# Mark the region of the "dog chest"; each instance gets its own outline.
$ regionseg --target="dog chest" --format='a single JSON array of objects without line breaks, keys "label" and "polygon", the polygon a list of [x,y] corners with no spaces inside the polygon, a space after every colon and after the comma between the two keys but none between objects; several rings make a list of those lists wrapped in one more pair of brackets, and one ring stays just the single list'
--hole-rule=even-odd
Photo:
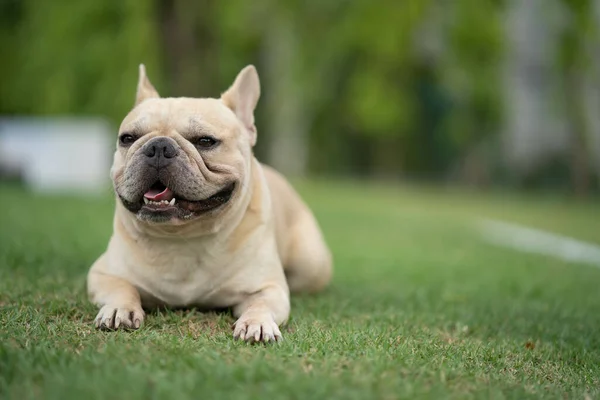
[{"label": "dog chest", "polygon": [[169,257],[159,256],[147,261],[144,265],[140,264],[131,265],[128,275],[133,284],[139,288],[141,292],[147,293],[159,303],[169,306],[228,306],[236,302],[238,295],[228,287],[228,278],[232,273],[236,263],[228,258],[211,256],[211,253],[199,254],[190,254],[180,253]]}]

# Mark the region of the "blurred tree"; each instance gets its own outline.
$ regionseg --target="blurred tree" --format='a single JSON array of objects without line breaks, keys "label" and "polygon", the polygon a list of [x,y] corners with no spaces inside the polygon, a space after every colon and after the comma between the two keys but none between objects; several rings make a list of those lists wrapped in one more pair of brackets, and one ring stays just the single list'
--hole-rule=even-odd
[{"label": "blurred tree", "polygon": [[[449,135],[449,143],[445,146],[450,149],[452,160],[461,164],[472,157],[473,153],[479,151],[482,140],[494,134],[498,134],[502,123],[502,105],[503,99],[501,90],[502,80],[500,68],[504,52],[503,45],[504,41],[501,23],[503,2],[498,0],[462,0],[451,3],[451,7],[446,6],[447,44],[449,48],[440,66],[440,70],[451,97],[453,108],[447,115],[445,135]],[[462,176],[467,179],[480,176],[485,170],[490,168],[480,156],[477,164],[466,163],[466,170],[462,171]],[[473,167],[479,171],[472,171]]]},{"label": "blurred tree", "polygon": [[[150,77],[161,94],[168,96],[219,96],[243,66],[252,63],[258,66],[262,84],[262,97],[256,115],[260,138],[256,150],[259,157],[291,175],[310,173],[445,179],[454,170],[462,180],[479,181],[490,175],[493,166],[485,150],[490,138],[498,137],[504,124],[503,78],[499,72],[505,51],[506,33],[501,29],[507,0],[391,0],[361,1],[335,0],[225,1],[141,0],[69,1],[5,0],[0,3],[0,45],[4,59],[0,66],[0,112],[7,114],[104,114],[117,124],[132,105],[139,62],[146,63]],[[560,0],[572,14],[572,22],[562,35],[560,62],[572,136],[571,178],[575,189],[583,194],[589,186],[590,175],[589,130],[582,112],[585,105],[579,71],[586,68],[590,34],[596,35],[591,0]]]},{"label": "blurred tree", "polygon": [[564,103],[569,127],[570,149],[570,163],[571,183],[574,191],[577,195],[582,197],[587,195],[590,189],[592,180],[592,174],[589,150],[590,134],[586,116],[584,88],[585,82],[585,75],[590,72],[593,52],[589,51],[589,37],[597,39],[598,35],[592,0],[562,0],[568,15],[567,22],[562,32],[560,45],[559,64],[563,79]]},{"label": "blurred tree", "polygon": [[5,3],[2,17],[10,21],[2,35],[7,44],[10,57],[5,57],[0,65],[3,83],[0,88],[1,112],[25,114],[81,114],[108,115],[115,121],[119,121],[127,110],[133,105],[138,63],[146,63],[152,77],[160,88],[163,77],[157,69],[157,62],[162,51],[153,22],[155,9],[149,3],[132,0],[82,1],[74,2],[63,0],[48,2],[32,0]]}]

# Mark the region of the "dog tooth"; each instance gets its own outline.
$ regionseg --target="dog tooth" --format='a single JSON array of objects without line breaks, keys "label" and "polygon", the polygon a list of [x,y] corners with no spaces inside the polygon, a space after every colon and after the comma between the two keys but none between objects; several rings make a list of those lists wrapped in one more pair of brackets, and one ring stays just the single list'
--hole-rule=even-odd
[{"label": "dog tooth", "polygon": [[168,203],[172,206],[175,204],[176,199],[174,198]]},{"label": "dog tooth", "polygon": [[144,198],[144,203],[147,204],[149,203],[149,200],[146,198]]}]

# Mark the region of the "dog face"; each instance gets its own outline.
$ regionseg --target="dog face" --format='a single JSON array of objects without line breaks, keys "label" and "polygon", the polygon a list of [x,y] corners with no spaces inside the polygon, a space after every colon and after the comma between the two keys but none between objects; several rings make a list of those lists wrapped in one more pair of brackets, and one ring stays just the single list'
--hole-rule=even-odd
[{"label": "dog face", "polygon": [[252,148],[256,141],[256,131],[253,114],[260,92],[258,76],[253,65],[242,70],[231,87],[219,99],[205,98],[161,98],[146,77],[145,68],[141,65],[135,106],[121,124],[111,173],[114,189],[122,205],[140,220],[148,223],[180,225],[199,218],[215,218],[230,208],[249,185]]}]

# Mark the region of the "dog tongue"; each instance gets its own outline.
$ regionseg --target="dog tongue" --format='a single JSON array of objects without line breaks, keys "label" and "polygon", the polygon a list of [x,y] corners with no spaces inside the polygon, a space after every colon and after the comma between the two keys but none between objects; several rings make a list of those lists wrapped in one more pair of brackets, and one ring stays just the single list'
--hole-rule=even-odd
[{"label": "dog tongue", "polygon": [[149,200],[156,201],[160,201],[164,200],[168,201],[172,200],[174,196],[172,191],[168,188],[165,188],[165,189],[161,191],[157,189],[151,189],[147,192],[144,195],[145,198]]}]

